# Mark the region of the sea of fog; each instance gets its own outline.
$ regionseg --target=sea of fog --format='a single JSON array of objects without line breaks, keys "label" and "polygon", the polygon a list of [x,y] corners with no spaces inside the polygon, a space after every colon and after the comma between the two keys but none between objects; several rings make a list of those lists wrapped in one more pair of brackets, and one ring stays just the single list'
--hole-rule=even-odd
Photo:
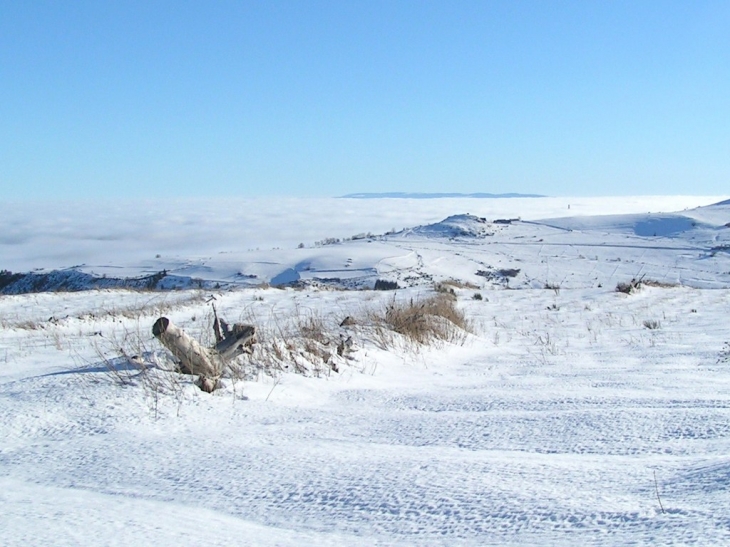
[{"label": "sea of fog", "polygon": [[239,252],[251,249],[293,248],[300,244],[310,245],[327,238],[345,238],[370,231],[375,234],[436,222],[452,214],[468,213],[492,219],[519,217],[526,220],[571,216],[678,211],[721,201],[729,196],[636,196],[632,197],[565,197],[490,199],[460,198],[425,199],[267,198],[246,199],[237,198],[152,200],[29,201],[0,203],[0,269],[15,271],[68,268],[89,262],[114,264],[152,258],[159,254],[172,254],[189,257],[226,252]]}]

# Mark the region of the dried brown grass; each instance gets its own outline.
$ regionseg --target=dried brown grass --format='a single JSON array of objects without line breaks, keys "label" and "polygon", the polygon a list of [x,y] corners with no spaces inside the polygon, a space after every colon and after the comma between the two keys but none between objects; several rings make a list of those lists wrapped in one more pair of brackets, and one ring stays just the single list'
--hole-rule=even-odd
[{"label": "dried brown grass", "polygon": [[462,342],[466,334],[471,331],[471,325],[463,312],[458,308],[454,297],[449,294],[439,293],[426,298],[403,301],[391,300],[383,310],[371,313],[370,318],[372,323],[385,329],[401,335],[410,341],[422,345],[427,345],[435,341],[452,342]]}]

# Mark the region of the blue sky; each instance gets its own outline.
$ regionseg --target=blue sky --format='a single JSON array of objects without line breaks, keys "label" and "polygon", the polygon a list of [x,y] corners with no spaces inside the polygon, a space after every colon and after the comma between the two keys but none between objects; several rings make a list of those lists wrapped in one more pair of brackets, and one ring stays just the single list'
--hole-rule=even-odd
[{"label": "blue sky", "polygon": [[728,194],[730,181],[730,2],[526,1],[237,1],[0,1],[0,199],[111,198],[274,195],[330,196],[356,192],[517,192],[555,195]]}]

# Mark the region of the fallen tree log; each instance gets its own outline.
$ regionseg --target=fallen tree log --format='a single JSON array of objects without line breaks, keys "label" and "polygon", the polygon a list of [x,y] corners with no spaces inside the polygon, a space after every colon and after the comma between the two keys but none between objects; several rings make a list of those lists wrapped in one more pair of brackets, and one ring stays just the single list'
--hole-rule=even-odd
[{"label": "fallen tree log", "polygon": [[255,327],[248,325],[237,324],[230,330],[226,329],[226,337],[219,340],[214,347],[209,349],[202,346],[183,330],[175,325],[167,317],[160,317],[154,324],[152,330],[153,334],[180,362],[180,372],[199,376],[199,386],[203,391],[211,392],[217,387],[226,363],[245,351],[246,346],[251,343],[255,335]]},{"label": "fallen tree log", "polygon": [[214,355],[165,317],[160,317],[153,326],[153,334],[181,363],[181,367],[184,373],[202,375],[212,377],[219,376],[221,371],[220,363],[217,363]]}]

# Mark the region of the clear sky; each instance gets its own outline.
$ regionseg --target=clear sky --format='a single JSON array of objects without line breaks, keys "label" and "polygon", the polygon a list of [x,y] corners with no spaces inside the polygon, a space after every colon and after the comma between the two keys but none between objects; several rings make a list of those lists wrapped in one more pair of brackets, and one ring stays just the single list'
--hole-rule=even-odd
[{"label": "clear sky", "polygon": [[286,195],[329,196],[355,192],[517,192],[556,195],[727,194],[730,190],[730,1],[400,1],[396,0],[284,1],[32,1],[0,0],[0,199],[39,198]]}]

